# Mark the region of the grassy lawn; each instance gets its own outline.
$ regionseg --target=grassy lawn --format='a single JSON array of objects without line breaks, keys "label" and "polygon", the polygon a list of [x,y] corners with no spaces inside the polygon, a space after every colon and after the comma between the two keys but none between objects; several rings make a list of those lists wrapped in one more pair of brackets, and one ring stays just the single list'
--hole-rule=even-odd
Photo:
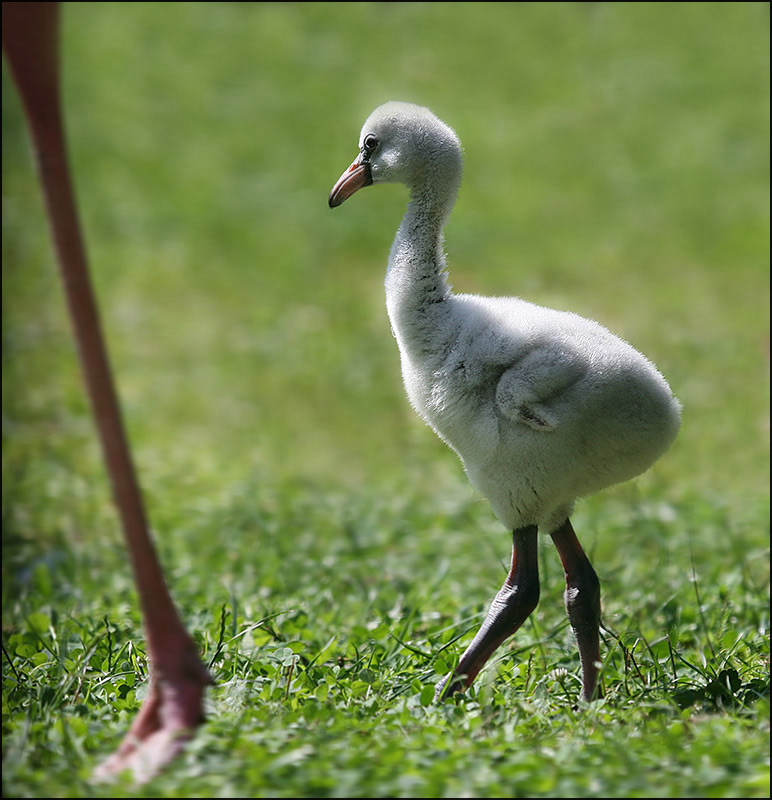
[{"label": "grassy lawn", "polygon": [[[218,684],[208,693],[208,722],[175,766],[143,788],[92,785],[90,771],[119,742],[148,687],[143,633],[126,556],[86,404],[17,98],[3,65],[3,796],[13,797],[769,797],[769,110],[768,5],[741,3],[67,3],[63,14],[64,82],[71,153],[103,321],[148,510],[176,602]],[[452,284],[460,291],[515,295],[596,318],[655,360],[684,404],[684,427],[673,449],[644,477],[581,502],[572,521],[603,582],[605,699],[578,709],[579,661],[562,606],[563,577],[557,555],[546,540],[541,552],[542,594],[538,611],[458,701],[432,705],[432,687],[467,644],[507,571],[510,537],[468,485],[456,457],[415,417],[405,398],[383,298],[385,259],[407,199],[402,186],[362,192],[335,213],[327,209],[328,190],[355,154],[360,125],[374,107],[391,98],[426,104],[457,130],[466,152],[465,182],[446,233]]]}]

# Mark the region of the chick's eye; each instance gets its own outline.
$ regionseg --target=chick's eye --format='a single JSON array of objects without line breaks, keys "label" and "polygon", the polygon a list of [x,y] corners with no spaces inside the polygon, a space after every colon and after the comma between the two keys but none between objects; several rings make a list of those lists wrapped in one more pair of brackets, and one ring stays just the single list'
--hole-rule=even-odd
[{"label": "chick's eye", "polygon": [[378,144],[378,139],[372,134],[368,134],[363,141],[363,147],[365,151],[369,154],[374,151]]}]

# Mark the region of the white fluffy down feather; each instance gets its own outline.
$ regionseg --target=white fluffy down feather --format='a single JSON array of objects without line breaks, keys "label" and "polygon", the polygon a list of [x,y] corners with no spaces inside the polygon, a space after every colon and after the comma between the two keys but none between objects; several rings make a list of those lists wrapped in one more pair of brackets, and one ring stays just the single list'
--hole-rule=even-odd
[{"label": "white fluffy down feather", "polygon": [[566,520],[576,499],[641,474],[672,444],[680,425],[680,405],[654,365],[628,344],[597,323],[568,312],[546,309],[514,297],[486,297],[452,293],[446,279],[441,230],[454,204],[462,173],[462,149],[456,134],[426,108],[392,101],[376,109],[363,126],[359,145],[366,154],[365,139],[372,136],[379,143],[367,159],[372,184],[400,181],[410,188],[411,200],[391,250],[386,281],[387,308],[401,356],[404,385],[414,409],[461,458],[471,482],[489,501],[496,515],[510,530],[534,524],[549,534]]},{"label": "white fluffy down feather", "polygon": [[455,132],[426,108],[392,101],[376,109],[362,127],[357,158],[334,186],[328,202],[333,208],[367,185],[391,182],[406,184],[411,198],[391,249],[385,283],[387,309],[400,352],[404,385],[413,408],[460,457],[472,484],[487,498],[499,519],[513,532],[512,567],[481,628],[454,671],[437,686],[438,697],[467,687],[500,643],[517,630],[539,601],[537,530],[552,535],[566,573],[566,606],[581,655],[583,696],[587,701],[598,695],[600,591],[598,578],[577,540],[569,519],[575,499],[637,476],[653,464],[672,443],[680,427],[681,406],[654,365],[631,346],[594,321],[566,312],[546,309],[517,298],[454,294],[447,282],[442,230],[456,199],[462,172],[462,149]]}]

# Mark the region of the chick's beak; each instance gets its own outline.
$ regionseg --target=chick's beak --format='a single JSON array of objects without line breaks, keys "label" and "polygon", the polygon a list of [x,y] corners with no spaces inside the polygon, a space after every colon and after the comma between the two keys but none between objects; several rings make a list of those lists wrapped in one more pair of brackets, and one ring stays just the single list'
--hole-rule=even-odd
[{"label": "chick's beak", "polygon": [[337,207],[357,191],[362,188],[372,184],[372,176],[369,163],[363,159],[361,154],[341,176],[335,184],[330,193],[328,201],[330,208]]}]

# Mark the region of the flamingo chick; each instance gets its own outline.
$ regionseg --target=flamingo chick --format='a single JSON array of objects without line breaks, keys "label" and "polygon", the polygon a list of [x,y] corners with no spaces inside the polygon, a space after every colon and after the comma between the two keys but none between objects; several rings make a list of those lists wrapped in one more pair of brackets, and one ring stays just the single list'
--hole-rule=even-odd
[{"label": "flamingo chick", "polygon": [[538,528],[552,536],[565,571],[565,607],[578,644],[582,670],[582,698],[589,701],[596,696],[599,665],[600,583],[568,520],[576,499],[638,475],[652,465],[672,443],[680,427],[680,404],[655,366],[627,343],[597,323],[572,313],[543,308],[518,298],[454,294],[448,284],[441,232],[455,202],[462,175],[462,148],[454,131],[423,106],[391,101],[373,111],[361,130],[358,156],[331,189],[329,207],[337,207],[358,190],[372,184],[403,182],[410,191],[410,202],[391,249],[385,282],[387,309],[400,354],[405,389],[414,409],[461,458],[470,482],[489,501],[497,517],[513,534],[511,569],[476,636],[462,656],[455,670],[437,684],[435,699],[466,689],[502,642],[516,632],[537,605],[540,593],[537,552]]}]

